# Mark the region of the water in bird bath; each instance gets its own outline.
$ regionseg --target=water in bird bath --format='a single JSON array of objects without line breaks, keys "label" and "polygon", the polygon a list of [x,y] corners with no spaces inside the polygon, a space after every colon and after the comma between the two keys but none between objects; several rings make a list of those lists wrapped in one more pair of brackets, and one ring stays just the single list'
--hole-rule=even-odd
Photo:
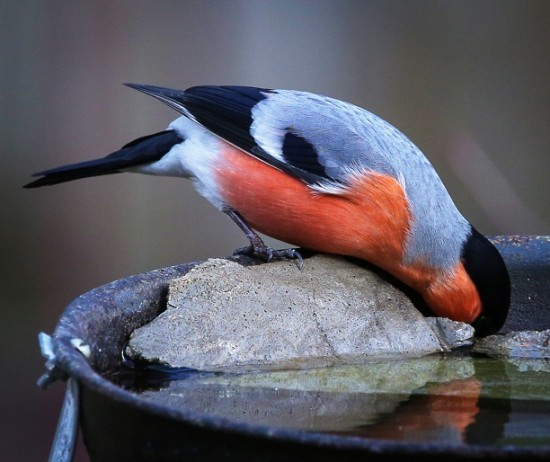
[{"label": "water in bird bath", "polygon": [[387,360],[368,364],[307,370],[213,373],[180,369],[168,370],[161,367],[125,368],[110,376],[110,380],[146,399],[171,407],[176,407],[224,418],[234,422],[254,425],[413,443],[426,443],[503,446],[508,445],[533,447],[550,446],[550,363],[544,359],[496,359],[460,353],[447,356],[436,355],[413,359]]}]

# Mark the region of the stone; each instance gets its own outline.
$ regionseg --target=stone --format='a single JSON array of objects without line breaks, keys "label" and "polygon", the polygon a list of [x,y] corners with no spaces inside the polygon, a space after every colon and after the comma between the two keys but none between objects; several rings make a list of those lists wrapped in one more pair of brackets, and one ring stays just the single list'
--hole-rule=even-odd
[{"label": "stone", "polygon": [[174,281],[170,287],[166,311],[147,325],[133,332],[125,352],[130,358],[179,367],[187,367],[200,370],[253,369],[295,369],[359,363],[375,358],[410,357],[445,351],[453,341],[440,325],[432,329],[433,321],[426,320],[401,291],[365,267],[336,256],[317,255],[306,260],[301,271],[294,262],[278,262],[248,267],[223,259],[212,259],[194,268],[183,277]]},{"label": "stone", "polygon": [[447,318],[437,317],[429,317],[425,319],[431,326],[433,330],[437,332],[441,340],[447,343],[449,348],[456,348],[462,346],[468,346],[473,344],[473,339],[475,330],[471,325],[464,323],[451,320]]},{"label": "stone", "polygon": [[500,356],[514,358],[535,358],[550,359],[550,329],[540,331],[525,331],[513,332],[502,335],[494,335],[483,338],[477,340],[472,351],[492,356]]}]

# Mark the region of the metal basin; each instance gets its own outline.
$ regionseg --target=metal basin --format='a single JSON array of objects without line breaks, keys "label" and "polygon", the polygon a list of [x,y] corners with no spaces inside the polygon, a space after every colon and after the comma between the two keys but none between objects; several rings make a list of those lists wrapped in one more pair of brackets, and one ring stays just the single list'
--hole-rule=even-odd
[{"label": "metal basin", "polygon": [[[550,447],[482,446],[406,443],[370,438],[311,432],[241,423],[184,408],[169,408],[144,399],[111,383],[101,375],[119,368],[122,349],[130,333],[153,319],[164,309],[168,285],[171,280],[185,274],[194,264],[190,263],[126,278],[95,289],[79,297],[68,306],[59,321],[51,342],[50,369],[42,383],[59,378],[70,378],[68,401],[64,421],[59,430],[52,458],[70,460],[72,441],[71,422],[67,415],[78,410],[80,426],[91,461],[157,460],[216,461],[270,460],[301,461],[347,461],[358,460],[381,461],[401,460],[405,455],[420,460],[465,460],[487,458],[502,460],[549,460]],[[508,265],[513,285],[511,312],[502,331],[550,329],[550,237],[523,237],[507,236],[493,239]],[[88,359],[76,348],[72,339],[80,339],[91,347]],[[71,407],[70,399],[77,399]]]}]

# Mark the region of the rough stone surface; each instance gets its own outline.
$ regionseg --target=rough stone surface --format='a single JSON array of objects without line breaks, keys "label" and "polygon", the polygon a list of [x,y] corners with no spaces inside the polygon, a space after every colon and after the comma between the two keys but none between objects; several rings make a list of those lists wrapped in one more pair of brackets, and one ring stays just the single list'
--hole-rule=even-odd
[{"label": "rough stone surface", "polygon": [[512,332],[505,335],[495,335],[477,340],[473,352],[486,354],[492,356],[504,356],[514,358],[541,358],[550,359],[550,329],[542,331],[530,331]]},{"label": "rough stone surface", "polygon": [[171,285],[167,310],[149,324],[133,332],[126,351],[129,357],[173,366],[210,370],[230,368],[295,368],[357,363],[372,358],[422,355],[444,351],[454,342],[441,326],[434,328],[415,308],[403,293],[373,273],[342,258],[319,255],[306,260],[301,272],[292,261],[247,267],[223,259],[212,259],[196,267]]},{"label": "rough stone surface", "polygon": [[455,348],[461,346],[472,345],[475,330],[471,325],[464,323],[451,320],[447,318],[435,317],[429,317],[427,320],[431,327],[448,346],[450,348]]}]

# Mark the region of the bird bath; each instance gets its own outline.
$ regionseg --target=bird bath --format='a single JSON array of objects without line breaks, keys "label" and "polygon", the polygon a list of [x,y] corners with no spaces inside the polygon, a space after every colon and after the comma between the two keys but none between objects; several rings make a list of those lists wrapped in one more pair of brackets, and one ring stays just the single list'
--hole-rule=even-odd
[{"label": "bird bath", "polygon": [[[48,372],[41,380],[42,386],[58,378],[70,380],[51,460],[70,460],[76,424],[79,423],[91,460],[281,460],[399,460],[410,455],[421,460],[463,460],[489,458],[508,460],[547,460],[550,456],[550,368],[546,359],[492,359],[460,351],[445,357],[438,356],[305,371],[239,373],[211,373],[187,371],[125,371],[121,366],[121,352],[131,332],[155,318],[164,308],[168,282],[190,270],[192,263],[125,278],[84,294],[66,308],[52,338],[42,337],[43,350],[48,357]],[[550,328],[550,238],[506,237],[494,239],[509,268],[513,286],[511,313],[503,331]]]}]

